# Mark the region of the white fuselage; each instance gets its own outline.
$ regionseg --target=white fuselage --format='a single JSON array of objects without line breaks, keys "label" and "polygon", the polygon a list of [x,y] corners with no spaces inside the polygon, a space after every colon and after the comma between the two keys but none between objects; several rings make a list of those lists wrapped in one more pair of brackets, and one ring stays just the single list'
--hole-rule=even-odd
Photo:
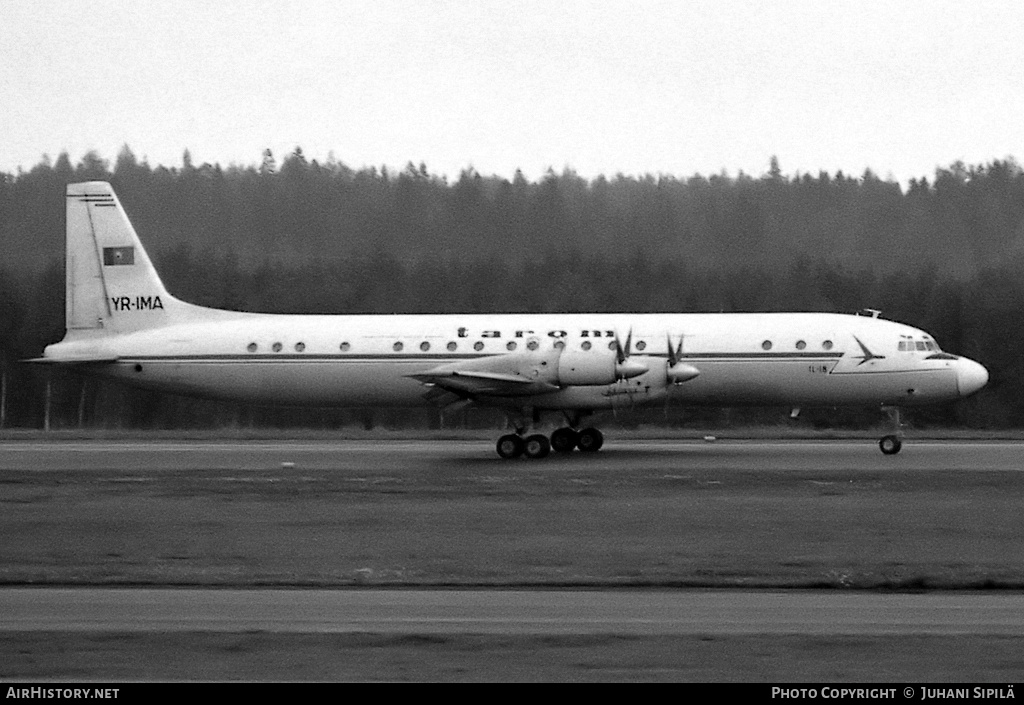
[{"label": "white fuselage", "polygon": [[[632,339],[631,360],[645,363],[650,372],[609,384],[564,386],[520,398],[505,396],[479,399],[495,405],[556,409],[599,410],[656,401],[670,395],[688,405],[914,405],[951,400],[977,391],[988,379],[982,365],[940,352],[928,334],[906,325],[871,317],[821,313],[681,314],[309,315],[250,314],[204,309],[198,320],[113,335],[73,335],[47,349],[47,359],[111,359],[86,365],[90,371],[168,392],[269,404],[332,406],[411,406],[428,404],[429,385],[410,377],[450,363],[514,354],[536,357],[537,365],[555,364],[563,350],[614,356],[615,337]],[[681,385],[665,381],[669,352],[682,340],[680,358],[700,373]]]}]

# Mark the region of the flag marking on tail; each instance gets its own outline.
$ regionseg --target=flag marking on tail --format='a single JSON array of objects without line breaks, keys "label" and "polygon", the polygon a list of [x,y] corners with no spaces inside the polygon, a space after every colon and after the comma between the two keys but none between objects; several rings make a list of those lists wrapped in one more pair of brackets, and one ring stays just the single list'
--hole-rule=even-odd
[{"label": "flag marking on tail", "polygon": [[123,246],[121,247],[107,247],[103,248],[103,258],[105,266],[130,265],[134,265],[134,247],[130,246]]}]

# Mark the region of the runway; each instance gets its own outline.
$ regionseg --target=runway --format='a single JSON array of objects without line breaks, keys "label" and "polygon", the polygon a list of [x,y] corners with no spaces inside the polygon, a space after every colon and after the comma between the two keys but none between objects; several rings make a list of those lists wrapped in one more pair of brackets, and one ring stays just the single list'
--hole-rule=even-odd
[{"label": "runway", "polygon": [[0,648],[0,677],[105,679],[564,680],[992,680],[1012,682],[1022,676],[1018,657],[1024,638],[1024,526],[1020,521],[1022,443],[908,440],[898,456],[883,456],[872,438],[853,441],[624,440],[611,437],[600,454],[508,461],[496,457],[492,439],[272,441],[6,441],[0,444],[0,536]]},{"label": "runway", "polygon": [[0,447],[0,583],[63,586],[338,587],[529,587],[856,588],[1007,589],[1024,585],[1024,527],[1019,520],[1023,483],[1021,443],[908,441],[898,456],[884,456],[872,442],[612,441],[598,454],[511,461],[499,459],[487,439],[431,441],[12,441]]},{"label": "runway", "polygon": [[233,632],[526,635],[613,634],[641,636],[678,635],[985,635],[1024,636],[1024,594],[888,594],[807,592],[689,591],[341,590],[242,590],[42,589],[0,588],[0,632],[35,631],[68,632]]},{"label": "runway", "polygon": [[638,468],[656,471],[676,470],[682,467],[695,470],[809,470],[813,469],[1021,471],[1024,443],[999,441],[907,441],[897,456],[883,456],[873,439],[850,441],[751,441],[720,439],[713,442],[685,440],[609,440],[599,454],[552,455],[540,461],[503,461],[494,453],[494,439],[475,440],[399,441],[394,440],[258,441],[151,441],[124,440],[66,441],[7,441],[0,444],[0,470],[150,470],[215,469],[266,470],[283,468],[344,471],[397,467],[407,470],[453,464],[472,469],[531,470],[563,468],[628,472]]}]

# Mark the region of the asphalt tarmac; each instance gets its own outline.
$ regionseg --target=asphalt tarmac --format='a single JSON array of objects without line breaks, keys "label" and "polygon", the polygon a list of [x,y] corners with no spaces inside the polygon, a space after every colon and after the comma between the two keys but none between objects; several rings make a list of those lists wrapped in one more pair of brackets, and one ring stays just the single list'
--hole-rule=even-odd
[{"label": "asphalt tarmac", "polygon": [[508,470],[574,468],[628,473],[636,467],[655,472],[684,469],[699,470],[910,470],[1024,470],[1024,442],[933,441],[906,440],[899,455],[883,456],[875,440],[778,442],[718,440],[712,442],[683,440],[609,440],[598,454],[552,455],[542,460],[502,460],[494,453],[494,440],[392,441],[132,441],[7,441],[0,443],[0,470],[90,470],[277,469],[327,469],[341,471],[399,467],[405,470],[437,466]]},{"label": "asphalt tarmac", "polygon": [[1024,594],[893,594],[749,591],[395,590],[213,590],[0,588],[0,632],[32,631],[153,632],[234,632],[539,635],[595,634],[654,635],[954,635],[958,634],[1024,636]]},{"label": "asphalt tarmac", "polygon": [[[1024,486],[1024,443],[908,440],[898,456],[883,456],[874,439],[847,441],[621,440],[610,435],[601,453],[505,461],[494,453],[494,439],[414,441],[281,441],[7,440],[0,444],[0,570],[8,586],[0,589],[0,678],[57,679],[618,680],[1019,679],[1024,627],[1018,497]],[[748,585],[827,585],[834,589],[743,589]],[[735,589],[664,588],[668,585],[738,585]],[[586,584],[588,589],[550,589],[563,583]],[[437,583],[466,589],[424,589]]]}]

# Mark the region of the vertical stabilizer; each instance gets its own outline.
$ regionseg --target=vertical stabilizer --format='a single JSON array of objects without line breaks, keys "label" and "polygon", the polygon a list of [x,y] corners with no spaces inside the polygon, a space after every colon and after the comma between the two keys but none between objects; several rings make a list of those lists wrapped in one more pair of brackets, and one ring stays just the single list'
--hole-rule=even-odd
[{"label": "vertical stabilizer", "polygon": [[68,331],[84,331],[121,333],[166,325],[197,308],[173,298],[164,287],[110,184],[105,182],[68,184],[66,194],[66,327]]}]

